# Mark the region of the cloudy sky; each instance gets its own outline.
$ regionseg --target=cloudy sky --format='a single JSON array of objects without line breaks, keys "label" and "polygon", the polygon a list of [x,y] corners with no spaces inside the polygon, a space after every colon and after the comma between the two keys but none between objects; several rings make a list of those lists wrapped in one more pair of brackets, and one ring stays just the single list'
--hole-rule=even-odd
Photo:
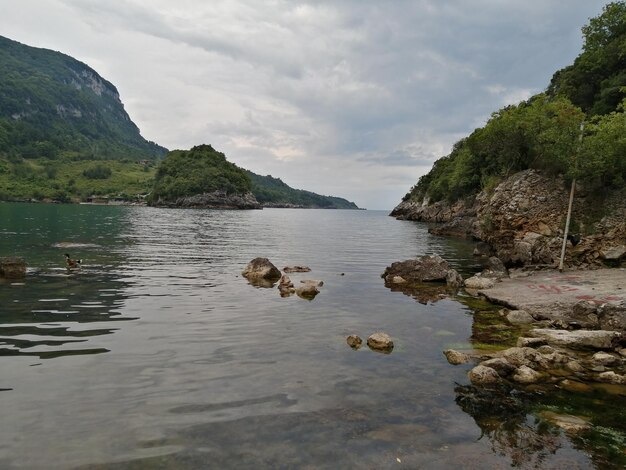
[{"label": "cloudy sky", "polygon": [[580,27],[601,12],[604,0],[330,0],[311,1],[249,0],[0,0],[0,35],[34,46],[58,50],[85,62],[117,86],[127,110],[146,138],[173,150],[208,142],[237,164],[258,173],[275,175],[294,187],[345,197],[368,209],[391,209],[438,157],[448,154],[453,143],[485,122],[490,113],[507,104],[515,103],[545,89],[553,72],[573,61],[582,46]]}]

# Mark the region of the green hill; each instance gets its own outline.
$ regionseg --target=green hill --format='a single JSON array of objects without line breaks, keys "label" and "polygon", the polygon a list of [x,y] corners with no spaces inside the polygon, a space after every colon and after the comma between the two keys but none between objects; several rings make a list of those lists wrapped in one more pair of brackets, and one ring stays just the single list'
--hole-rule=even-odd
[{"label": "green hill", "polygon": [[323,196],[309,191],[296,189],[290,187],[279,178],[275,178],[270,175],[262,176],[247,170],[245,170],[252,183],[252,191],[258,201],[264,206],[283,207],[296,207],[317,208],[340,209],[358,209],[357,205],[345,199],[331,196]]},{"label": "green hill", "polygon": [[15,158],[46,158],[53,159],[63,156],[71,156],[78,159],[155,159],[165,154],[166,149],[144,139],[126,112],[115,87],[87,65],[59,52],[27,46],[0,36],[0,143],[0,155]]},{"label": "green hill", "polygon": [[[601,194],[623,186],[626,179],[626,9],[626,2],[620,1],[606,5],[602,13],[582,28],[584,40],[583,50],[573,64],[555,73],[546,91],[516,105],[508,106],[493,113],[486,125],[455,144],[450,154],[436,161],[430,172],[422,177],[403,200],[455,201],[493,187],[504,178],[516,172],[527,169],[537,169],[550,174],[563,174],[569,179],[575,177],[591,191]],[[584,133],[579,128],[584,120]]]}]

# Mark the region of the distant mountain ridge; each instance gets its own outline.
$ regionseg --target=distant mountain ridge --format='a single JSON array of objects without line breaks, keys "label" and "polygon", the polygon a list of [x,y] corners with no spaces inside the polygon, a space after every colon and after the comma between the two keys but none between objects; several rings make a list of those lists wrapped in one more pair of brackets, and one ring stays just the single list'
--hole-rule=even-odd
[{"label": "distant mountain ridge", "polygon": [[355,203],[339,197],[319,195],[313,192],[291,188],[279,178],[272,177],[271,175],[263,176],[254,173],[248,170],[244,170],[252,182],[252,192],[261,205],[265,207],[292,207],[313,208],[336,209],[359,209]]},{"label": "distant mountain ridge", "polygon": [[142,137],[138,128],[125,110],[117,88],[87,65],[65,54],[47,49],[32,47],[0,36],[0,200],[74,202],[108,198],[137,201],[150,194],[149,201],[155,205],[182,204],[193,206],[297,207],[320,208],[359,209],[355,204],[344,199],[291,188],[278,178],[257,175],[228,162],[225,156],[208,145],[199,145],[187,151],[171,151]]},{"label": "distant mountain ridge", "polygon": [[52,159],[69,154],[85,159],[120,158],[143,159],[158,159],[168,150],[144,138],[125,110],[116,87],[87,65],[67,55],[55,51],[28,46],[0,36],[0,140],[0,154],[25,158],[47,157]]}]

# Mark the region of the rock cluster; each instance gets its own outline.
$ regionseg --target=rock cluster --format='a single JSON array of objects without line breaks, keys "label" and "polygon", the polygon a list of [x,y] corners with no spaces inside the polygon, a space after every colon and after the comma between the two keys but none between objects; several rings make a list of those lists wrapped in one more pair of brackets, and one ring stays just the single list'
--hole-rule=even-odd
[{"label": "rock cluster", "polygon": [[[296,288],[290,277],[280,271],[266,258],[258,258],[252,259],[241,273],[252,284],[259,287],[265,287],[272,288],[278,280],[278,289],[281,297],[288,297],[294,294],[306,300],[312,300],[320,292],[319,288],[325,284],[320,280],[300,280],[300,286]],[[284,272],[309,272],[311,268],[300,266],[296,266],[291,268],[286,267]]]},{"label": "rock cluster", "polygon": [[[387,333],[381,332],[377,332],[369,336],[367,340],[367,344],[370,349],[377,352],[389,353],[394,349],[394,344],[391,338]],[[351,334],[346,339],[347,344],[354,349],[359,349],[364,341],[357,335]]]}]

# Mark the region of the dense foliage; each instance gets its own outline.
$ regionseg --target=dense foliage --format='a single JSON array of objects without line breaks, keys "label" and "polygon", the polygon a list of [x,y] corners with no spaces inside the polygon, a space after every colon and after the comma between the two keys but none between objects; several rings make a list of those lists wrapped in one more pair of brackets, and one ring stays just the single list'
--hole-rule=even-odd
[{"label": "dense foliage", "polygon": [[40,158],[56,159],[62,156],[70,156],[75,159],[155,159],[164,155],[167,150],[142,138],[136,125],[131,121],[120,100],[116,88],[86,65],[66,55],[54,51],[30,47],[0,36],[0,157],[35,159]]},{"label": "dense foliage", "polygon": [[329,196],[324,196],[311,192],[292,188],[285,183],[279,178],[275,178],[270,175],[262,176],[249,171],[246,171],[252,182],[252,191],[256,198],[261,204],[286,205],[320,208],[347,209],[359,209],[354,203],[342,198]]},{"label": "dense foliage", "polygon": [[170,151],[160,163],[157,170],[154,187],[150,196],[149,200],[155,202],[159,200],[166,201],[172,201],[178,198],[217,191],[223,191],[229,194],[242,194],[251,191],[251,182],[246,172],[234,164],[227,161],[223,153],[216,151],[211,145],[198,145],[187,151],[183,150]]},{"label": "dense foliage", "polygon": [[[626,80],[626,2],[615,2],[605,6],[603,13],[583,28],[584,42],[583,51],[573,65],[556,73],[546,93],[539,94],[515,106],[508,106],[494,113],[484,127],[477,129],[469,136],[456,143],[449,155],[436,161],[431,171],[422,177],[405,198],[454,201],[495,185],[500,179],[518,171],[531,168],[542,170],[550,174],[562,174],[569,178],[577,177],[593,189],[623,186],[626,178],[626,118],[625,112]],[[579,127],[585,122],[584,133]]]}]

